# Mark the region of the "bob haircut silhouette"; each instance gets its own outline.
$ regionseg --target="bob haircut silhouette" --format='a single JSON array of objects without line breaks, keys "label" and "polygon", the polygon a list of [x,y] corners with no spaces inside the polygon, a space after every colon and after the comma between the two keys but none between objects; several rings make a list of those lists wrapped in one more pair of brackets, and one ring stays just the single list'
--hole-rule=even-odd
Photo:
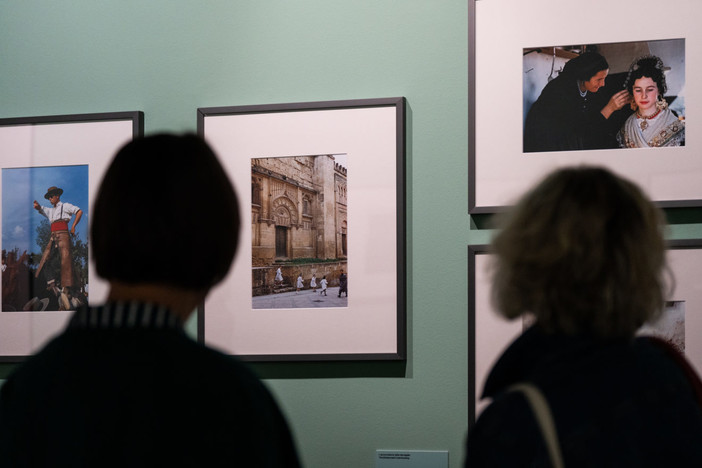
[{"label": "bob haircut silhouette", "polygon": [[202,138],[191,134],[181,135],[160,134],[133,140],[118,151],[104,177],[95,202],[91,233],[95,264],[98,275],[108,280],[130,283],[148,283],[168,285],[197,290],[207,290],[223,279],[229,270],[237,249],[240,225],[240,218],[236,194],[232,185],[214,152]]}]

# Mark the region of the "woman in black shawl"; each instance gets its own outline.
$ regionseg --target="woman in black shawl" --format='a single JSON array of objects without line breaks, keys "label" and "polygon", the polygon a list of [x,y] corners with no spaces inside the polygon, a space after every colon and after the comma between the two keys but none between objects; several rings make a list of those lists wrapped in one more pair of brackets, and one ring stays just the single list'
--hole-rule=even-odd
[{"label": "woman in black shawl", "polygon": [[608,131],[608,120],[612,114],[630,102],[629,93],[625,90],[617,92],[604,104],[598,101],[596,94],[604,84],[609,71],[609,65],[603,56],[595,52],[586,52],[568,62],[559,76],[547,84],[528,112],[524,130],[524,152],[561,151],[605,148],[610,146],[605,142]]}]

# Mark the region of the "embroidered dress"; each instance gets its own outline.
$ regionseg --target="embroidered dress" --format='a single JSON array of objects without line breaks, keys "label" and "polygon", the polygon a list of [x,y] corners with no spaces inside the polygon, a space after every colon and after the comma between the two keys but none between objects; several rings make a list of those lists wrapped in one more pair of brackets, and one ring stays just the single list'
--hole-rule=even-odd
[{"label": "embroidered dress", "polygon": [[654,147],[677,146],[684,146],[685,142],[685,121],[680,119],[669,109],[664,109],[660,114],[653,118],[649,119],[638,118],[636,113],[632,114],[626,121],[617,135],[617,140],[622,148],[639,148]]}]

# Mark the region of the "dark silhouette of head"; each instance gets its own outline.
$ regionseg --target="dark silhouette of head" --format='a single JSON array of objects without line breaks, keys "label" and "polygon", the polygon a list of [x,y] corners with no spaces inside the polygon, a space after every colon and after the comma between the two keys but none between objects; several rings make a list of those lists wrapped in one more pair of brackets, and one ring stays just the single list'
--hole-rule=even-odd
[{"label": "dark silhouette of head", "polygon": [[133,140],[120,149],[114,158],[103,179],[95,204],[91,232],[95,263],[98,275],[108,280],[133,284],[140,283],[161,284],[195,290],[207,290],[223,279],[229,270],[236,251],[240,226],[238,204],[234,189],[224,170],[213,151],[202,138],[191,134],[181,135],[159,134]]}]

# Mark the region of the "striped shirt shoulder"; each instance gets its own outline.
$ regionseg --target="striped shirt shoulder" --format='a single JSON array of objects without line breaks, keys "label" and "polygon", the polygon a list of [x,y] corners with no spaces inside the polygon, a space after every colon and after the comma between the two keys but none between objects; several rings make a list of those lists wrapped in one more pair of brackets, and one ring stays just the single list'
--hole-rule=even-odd
[{"label": "striped shirt shoulder", "polygon": [[116,301],[97,306],[79,308],[75,313],[69,324],[69,328],[116,329],[173,329],[182,330],[183,324],[182,320],[171,312],[166,306],[150,303]]}]

